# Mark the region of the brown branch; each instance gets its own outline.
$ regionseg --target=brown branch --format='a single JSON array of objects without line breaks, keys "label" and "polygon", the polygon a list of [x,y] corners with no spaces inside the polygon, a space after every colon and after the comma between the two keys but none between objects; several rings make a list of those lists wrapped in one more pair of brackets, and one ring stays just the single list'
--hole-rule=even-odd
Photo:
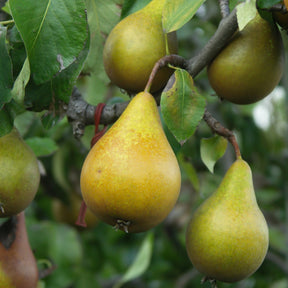
[{"label": "brown branch", "polygon": [[222,17],[222,18],[226,18],[230,13],[229,2],[229,0],[219,0],[219,4]]},{"label": "brown branch", "polygon": [[227,44],[230,40],[234,33],[237,31],[238,27],[236,9],[234,9],[228,16],[222,19],[214,35],[210,39],[198,55],[190,59],[189,61],[187,70],[193,78],[197,76],[220,52]]},{"label": "brown branch", "polygon": [[240,149],[235,136],[233,132],[226,128],[218,121],[206,110],[203,117],[204,120],[213,132],[227,139],[232,145],[235,151],[236,157],[237,159],[241,158],[241,154]]},{"label": "brown branch", "polygon": [[[237,29],[237,23],[236,10],[234,9],[228,16],[221,20],[218,28],[215,33],[198,55],[188,60],[186,60],[179,56],[171,55],[159,60],[154,67],[151,77],[153,79],[153,73],[162,67],[171,64],[175,66],[181,67],[187,70],[193,78],[197,76],[213,59],[226,45]],[[94,122],[94,115],[95,107],[86,103],[77,89],[74,89],[66,112],[69,122],[72,124],[74,136],[79,139],[84,133],[85,125],[92,125]],[[118,103],[111,105],[106,105],[101,115],[100,124],[106,125],[114,123],[119,117],[127,106],[128,102],[123,103]],[[172,83],[168,81],[167,84],[168,86]],[[169,78],[173,80],[173,75]]]},{"label": "brown branch", "polygon": [[169,65],[170,65],[181,68],[186,69],[188,61],[184,58],[178,55],[172,54],[170,55],[166,55],[156,62],[149,77],[148,81],[144,90],[146,92],[148,92],[150,89],[152,85],[154,79],[159,70]]}]

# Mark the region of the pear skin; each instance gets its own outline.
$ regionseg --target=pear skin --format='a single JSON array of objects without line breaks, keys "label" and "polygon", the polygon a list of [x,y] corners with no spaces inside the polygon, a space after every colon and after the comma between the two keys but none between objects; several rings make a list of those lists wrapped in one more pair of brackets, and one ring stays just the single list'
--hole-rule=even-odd
[{"label": "pear skin", "polygon": [[3,243],[0,243],[0,287],[11,288],[36,288],[38,281],[38,269],[36,260],[32,251],[30,245],[27,234],[25,223],[25,217],[24,212],[22,212],[16,216],[16,221],[15,238],[10,246],[6,247]]},{"label": "pear skin", "polygon": [[265,20],[257,13],[254,19],[251,20],[242,31],[236,33],[230,42],[208,66],[207,71],[210,84],[219,97],[235,104],[240,104],[244,105],[254,103],[264,98],[274,89],[281,79],[284,69],[284,65],[285,59],[282,38],[276,25]]},{"label": "pear skin", "polygon": [[[128,91],[137,93],[144,90],[144,89],[155,63],[161,58],[166,55],[166,48],[165,35],[162,26],[162,11],[165,1],[163,0],[154,0],[142,9],[128,16],[119,22],[111,31],[105,43],[103,55],[104,66],[107,74],[111,81],[119,87]],[[172,68],[163,68],[157,74],[150,91],[156,91],[164,87],[173,72]],[[175,54],[178,50],[176,32],[167,33],[167,41],[170,54]]]},{"label": "pear skin", "polygon": [[8,217],[14,215],[16,215],[28,207],[34,198],[38,190],[40,179],[40,173],[37,159],[34,153],[21,137],[18,131],[14,128],[10,133],[0,138],[0,207],[1,205],[0,213],[0,217]]},{"label": "pear skin", "polygon": [[266,255],[268,247],[268,227],[265,219],[257,204],[252,179],[252,174],[249,166],[243,159],[237,159],[228,170],[224,178],[216,192],[203,202],[195,212],[188,226],[186,237],[186,246],[189,258],[198,271],[210,278],[225,282],[234,282],[239,281],[253,274],[259,267],[262,263]]},{"label": "pear skin", "polygon": [[80,181],[83,198],[88,207],[93,211],[100,220],[127,232],[140,232],[148,230],[163,221],[172,209],[177,201],[181,184],[181,177],[178,162],[163,130],[154,97],[149,93],[141,92],[133,98],[121,116],[108,131],[92,148],[86,158],[82,168]]}]

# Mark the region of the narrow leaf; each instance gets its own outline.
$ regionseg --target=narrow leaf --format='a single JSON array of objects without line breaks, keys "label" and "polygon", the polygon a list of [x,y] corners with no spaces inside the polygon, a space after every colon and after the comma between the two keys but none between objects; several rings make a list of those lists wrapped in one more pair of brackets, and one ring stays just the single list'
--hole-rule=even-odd
[{"label": "narrow leaf", "polygon": [[237,17],[238,25],[240,32],[256,15],[257,11],[256,4],[256,0],[252,0],[244,3],[239,4],[237,7]]},{"label": "narrow leaf", "polygon": [[226,150],[227,146],[227,139],[221,136],[216,135],[216,136],[206,139],[202,139],[201,141],[200,152],[202,160],[212,174],[214,172],[214,168],[215,164],[224,154]]},{"label": "narrow leaf", "polygon": [[198,176],[196,171],[192,163],[186,159],[183,153],[178,153],[177,156],[181,168],[183,169],[187,176],[189,180],[196,192],[199,192],[200,185]]},{"label": "narrow leaf", "polygon": [[180,29],[183,26],[193,17],[199,8],[204,2],[206,0],[193,0],[195,1],[187,0],[166,0],[166,2],[163,10],[162,23],[164,31],[167,33]]},{"label": "narrow leaf", "polygon": [[46,0],[41,1],[29,0],[10,0],[9,4],[12,16],[24,42],[30,65],[31,73],[34,79],[37,84],[43,83],[51,79],[56,73],[61,71],[73,63],[83,49],[88,37],[88,33],[86,17],[84,0],[64,0],[60,1]]},{"label": "narrow leaf", "polygon": [[0,70],[0,109],[2,108],[4,104],[10,101],[12,97],[11,93],[11,89],[13,85],[12,63],[8,52],[6,42],[7,28],[5,27],[0,26],[0,57],[1,61]]},{"label": "narrow leaf", "polygon": [[177,69],[174,74],[175,76],[175,80],[170,90],[164,91],[161,96],[161,111],[165,122],[167,126],[178,141],[179,143],[183,144],[189,137],[193,135],[204,113],[206,104],[205,98],[199,94],[195,86],[192,78],[187,71],[181,69]]},{"label": "narrow leaf", "polygon": [[25,102],[24,101],[25,93],[25,88],[30,78],[30,68],[28,58],[26,58],[22,68],[14,83],[14,85],[12,91],[12,95],[16,102],[21,103]]},{"label": "narrow leaf", "polygon": [[144,240],[134,261],[120,280],[113,288],[118,288],[122,287],[122,285],[140,276],[146,271],[149,266],[151,260],[153,247],[154,239],[152,232],[148,233]]}]

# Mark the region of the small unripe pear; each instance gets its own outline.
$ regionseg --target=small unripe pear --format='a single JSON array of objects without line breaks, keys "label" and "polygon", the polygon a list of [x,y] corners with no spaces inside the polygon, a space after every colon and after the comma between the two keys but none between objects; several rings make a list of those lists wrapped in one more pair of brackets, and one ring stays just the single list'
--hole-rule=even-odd
[{"label": "small unripe pear", "polygon": [[194,213],[188,227],[186,237],[186,246],[189,258],[198,271],[210,278],[225,282],[234,282],[239,281],[253,274],[259,267],[262,263],[266,255],[268,247],[268,227],[265,219],[257,204],[252,179],[252,174],[249,166],[243,159],[237,159],[228,170],[218,189],[206,200],[199,207]]},{"label": "small unripe pear", "polygon": [[34,153],[30,148],[23,140],[17,130],[14,128],[10,133],[0,138],[0,217],[7,217],[18,214],[26,208],[33,200],[38,190],[40,179],[40,173],[37,159]]}]

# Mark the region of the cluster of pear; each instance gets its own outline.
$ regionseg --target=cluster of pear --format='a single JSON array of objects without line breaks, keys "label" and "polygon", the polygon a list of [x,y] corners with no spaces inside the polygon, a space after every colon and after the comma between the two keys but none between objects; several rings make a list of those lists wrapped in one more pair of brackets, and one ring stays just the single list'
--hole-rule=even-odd
[{"label": "cluster of pear", "polygon": [[220,98],[224,99],[236,104],[252,104],[264,98],[271,92],[279,82],[282,76],[284,68],[284,50],[281,35],[277,26],[270,18],[269,22],[257,13],[255,17],[242,30],[235,33],[230,42],[215,58],[209,65],[207,69],[208,77],[211,86]]},{"label": "cluster of pear", "polygon": [[239,281],[249,276],[255,272],[263,262],[267,252],[269,240],[267,223],[257,203],[254,190],[251,170],[248,164],[240,157],[231,165],[217,190],[196,209],[188,225],[186,236],[186,246],[189,258],[193,264],[198,270],[209,278],[225,282],[234,282]]},{"label": "cluster of pear", "polygon": [[[40,173],[37,159],[34,153],[24,141],[15,127],[11,132],[0,138],[0,218],[8,217],[8,220],[0,228],[1,239],[0,246],[0,287],[11,288],[36,288],[38,280],[38,271],[36,262],[28,240],[26,228],[24,211],[33,200],[38,190],[40,179]],[[11,225],[11,221],[15,221],[15,225]],[[11,237],[13,234],[15,238]]]}]

